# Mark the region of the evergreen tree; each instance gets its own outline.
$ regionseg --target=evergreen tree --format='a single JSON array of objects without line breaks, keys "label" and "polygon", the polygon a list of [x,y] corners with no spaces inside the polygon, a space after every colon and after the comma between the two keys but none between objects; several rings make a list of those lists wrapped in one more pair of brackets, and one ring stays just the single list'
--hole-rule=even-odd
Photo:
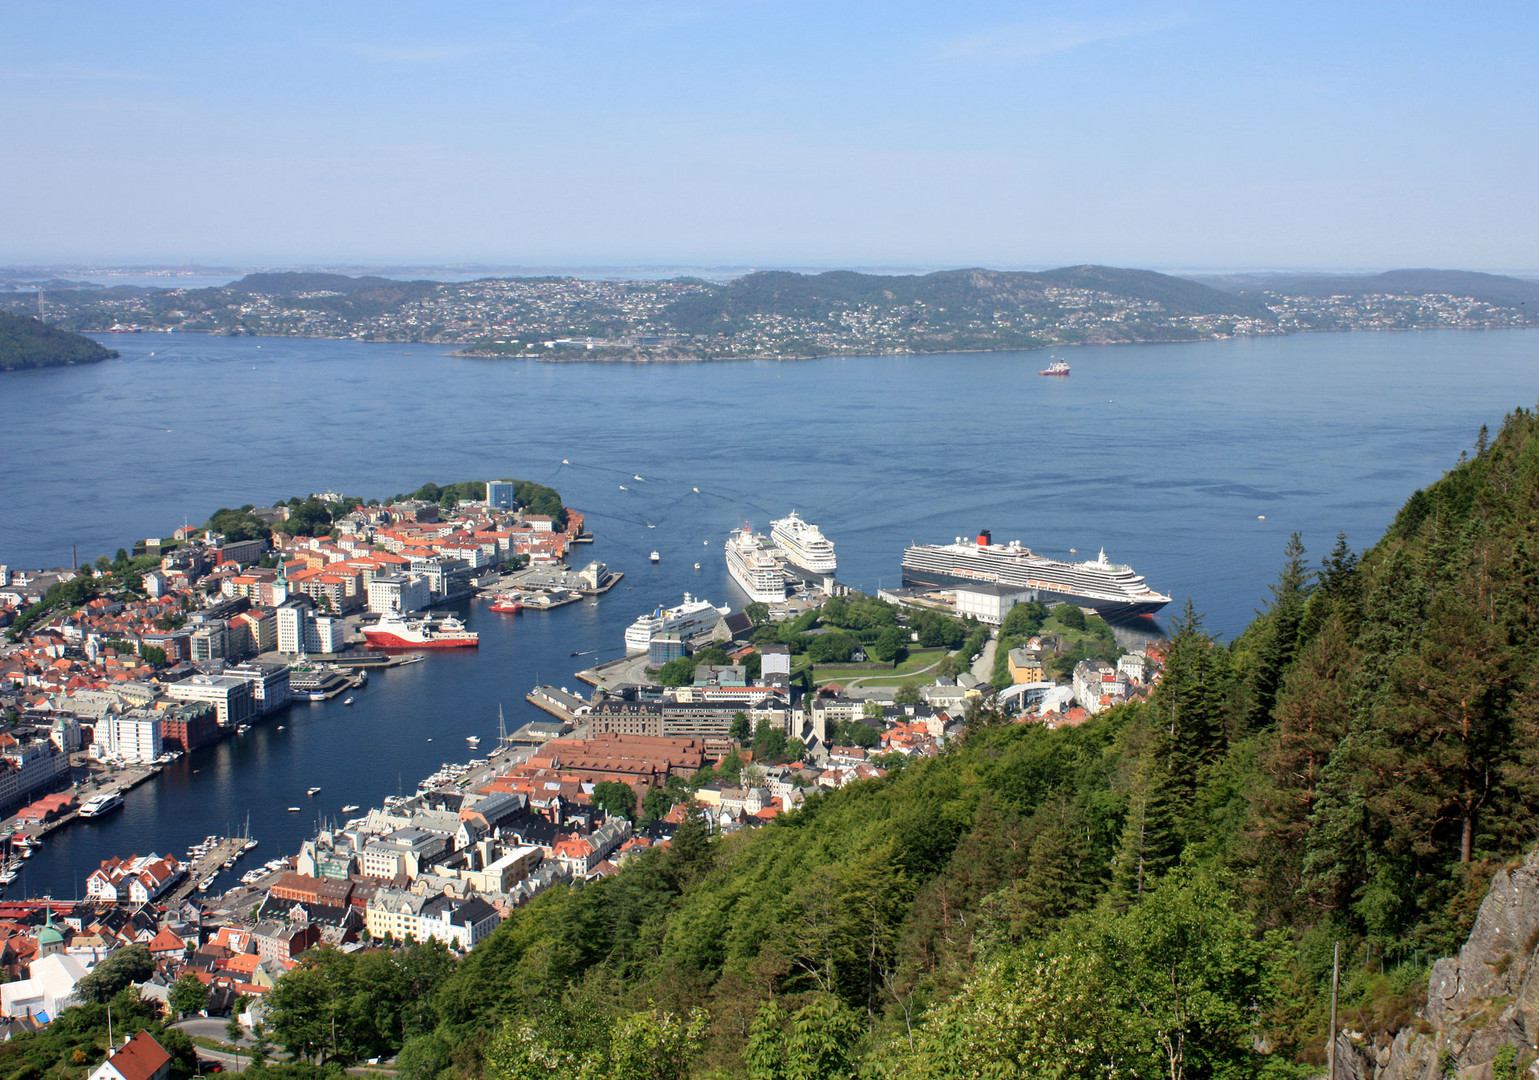
[{"label": "evergreen tree", "polygon": [[1269,722],[1284,675],[1297,649],[1300,627],[1313,585],[1313,575],[1305,566],[1305,550],[1299,533],[1293,532],[1284,550],[1285,563],[1277,582],[1271,587],[1272,601],[1266,613],[1258,613],[1259,642],[1247,673],[1247,726],[1252,730],[1260,729]]}]

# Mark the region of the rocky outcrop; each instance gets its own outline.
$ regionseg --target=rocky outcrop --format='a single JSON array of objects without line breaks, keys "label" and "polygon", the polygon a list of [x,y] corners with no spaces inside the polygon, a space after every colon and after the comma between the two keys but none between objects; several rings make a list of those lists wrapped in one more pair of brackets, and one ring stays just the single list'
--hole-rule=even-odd
[{"label": "rocky outcrop", "polygon": [[1345,1065],[1349,1050],[1354,1073],[1341,1069],[1338,1076],[1352,1075],[1368,1080],[1442,1080],[1445,1065],[1452,1065],[1447,1074],[1470,1080],[1493,1080],[1492,1061],[1503,1046],[1514,1046],[1519,1062],[1527,1062],[1539,1047],[1539,864],[1538,849],[1520,867],[1496,873],[1468,939],[1456,957],[1440,959],[1432,967],[1422,1025],[1401,1030],[1386,1051],[1377,1051],[1343,1038],[1338,1044],[1338,1057]]}]

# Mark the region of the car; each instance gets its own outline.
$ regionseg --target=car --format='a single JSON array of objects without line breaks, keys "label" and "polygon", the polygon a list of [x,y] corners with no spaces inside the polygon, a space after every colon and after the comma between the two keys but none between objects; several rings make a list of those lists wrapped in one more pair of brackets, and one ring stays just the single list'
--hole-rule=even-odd
[{"label": "car", "polygon": [[981,658],[981,653],[979,654],[974,654],[971,658],[970,662],[974,663],[978,662]]}]

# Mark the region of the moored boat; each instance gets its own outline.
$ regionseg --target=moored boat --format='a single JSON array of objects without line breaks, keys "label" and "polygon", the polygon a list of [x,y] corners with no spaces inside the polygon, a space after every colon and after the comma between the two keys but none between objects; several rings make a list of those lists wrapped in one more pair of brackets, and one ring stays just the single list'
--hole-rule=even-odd
[{"label": "moored boat", "polygon": [[478,633],[466,629],[460,620],[452,616],[426,616],[408,618],[397,613],[385,614],[377,623],[362,628],[363,636],[371,647],[390,649],[443,648],[478,647]]}]

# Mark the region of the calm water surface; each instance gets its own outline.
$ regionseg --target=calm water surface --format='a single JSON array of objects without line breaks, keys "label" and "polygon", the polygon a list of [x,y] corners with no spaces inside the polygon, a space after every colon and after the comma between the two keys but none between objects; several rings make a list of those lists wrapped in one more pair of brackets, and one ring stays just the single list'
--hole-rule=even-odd
[{"label": "calm water surface", "polygon": [[672,366],[549,364],[455,358],[436,346],[165,335],[104,336],[124,357],[98,365],[0,376],[0,562],[27,569],[92,558],[226,507],[330,489],[381,498],[434,481],[513,475],[554,485],[600,537],[591,554],[628,573],[623,585],[597,603],[511,617],[463,608],[483,642],[475,655],[446,655],[374,677],[352,707],[306,704],[246,737],[197,753],[130,795],[124,813],[65,831],[32,861],[12,893],[74,895],[101,858],[154,849],[179,853],[206,833],[252,826],[262,859],[293,852],[321,814],[350,802],[367,806],[466,754],[465,735],[494,736],[499,702],[513,726],[539,715],[522,698],[535,682],[570,683],[574,669],[619,653],[621,631],[639,612],[688,590],[739,607],[720,556],[724,533],[747,518],[759,529],[793,506],[836,541],[841,578],[864,590],[897,583],[904,544],[945,541],[984,528],[1050,555],[1092,557],[1101,546],[1181,603],[1190,596],[1210,628],[1232,636],[1265,600],[1288,534],[1298,529],[1316,558],[1343,528],[1359,548],[1374,541],[1410,491],[1437,478],[1486,424],[1539,397],[1539,335],[1518,331],[1306,335],[1235,342],[1069,349],[1070,379],[1039,378],[1047,353],[1009,353]]}]

